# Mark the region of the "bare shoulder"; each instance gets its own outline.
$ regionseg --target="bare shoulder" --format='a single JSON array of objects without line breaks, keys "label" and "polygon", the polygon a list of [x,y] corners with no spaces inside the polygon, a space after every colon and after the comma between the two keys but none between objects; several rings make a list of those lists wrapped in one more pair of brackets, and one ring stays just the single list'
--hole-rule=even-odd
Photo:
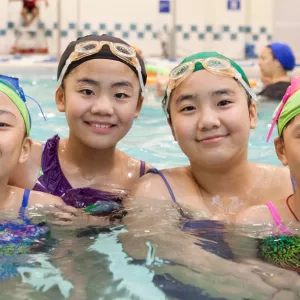
[{"label": "bare shoulder", "polygon": [[35,141],[33,141],[32,145],[31,152],[28,159],[25,163],[17,165],[14,171],[11,175],[9,179],[9,184],[12,185],[26,189],[32,189],[38,177],[39,172],[41,165],[41,163],[43,147],[42,143]]},{"label": "bare shoulder", "polygon": [[255,163],[255,165],[257,168],[258,169],[264,169],[268,178],[272,178],[273,179],[277,178],[279,180],[284,180],[287,182],[291,182],[290,173],[289,168],[285,167],[278,166],[265,164],[261,164]]},{"label": "bare shoulder", "polygon": [[133,174],[137,175],[132,177],[140,177],[140,172],[142,168],[142,164],[144,164],[144,168],[143,173],[146,174],[150,168],[151,169],[155,167],[143,161],[130,156],[122,151],[119,150],[119,154],[122,160],[125,161],[129,168],[133,170],[129,171]]},{"label": "bare shoulder", "polygon": [[171,200],[170,192],[166,184],[165,180],[172,186],[173,179],[177,177],[183,172],[182,168],[172,168],[170,169],[165,169],[160,171],[161,174],[163,174],[164,178],[160,175],[156,173],[149,173],[140,178],[136,183],[131,192],[131,196],[136,197],[144,197],[168,200]]},{"label": "bare shoulder", "polygon": [[[275,192],[279,191],[279,193],[276,198],[283,198],[292,193],[293,189],[290,172],[288,168],[284,167],[262,164],[255,164],[258,172],[261,170],[263,170],[265,174],[265,178],[264,183],[266,187],[271,189]],[[274,200],[276,199],[272,199],[272,201]]]},{"label": "bare shoulder", "polygon": [[251,206],[245,209],[236,215],[235,219],[235,223],[241,225],[268,225],[273,224],[274,221],[269,209],[267,205],[263,204],[259,204],[261,205],[257,205]]},{"label": "bare shoulder", "polygon": [[56,196],[54,196],[50,194],[34,191],[31,191],[29,201],[29,205],[32,206],[38,204],[45,205],[49,205],[64,204],[63,200],[60,198]]}]

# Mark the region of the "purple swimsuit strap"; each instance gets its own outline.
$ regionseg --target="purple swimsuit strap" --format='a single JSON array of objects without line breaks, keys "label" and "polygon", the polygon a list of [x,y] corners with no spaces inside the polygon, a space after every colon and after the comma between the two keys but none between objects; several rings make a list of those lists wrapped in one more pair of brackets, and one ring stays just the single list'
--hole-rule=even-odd
[{"label": "purple swimsuit strap", "polygon": [[145,176],[145,170],[146,166],[145,161],[141,160],[140,163],[140,176],[141,178],[144,174]]}]

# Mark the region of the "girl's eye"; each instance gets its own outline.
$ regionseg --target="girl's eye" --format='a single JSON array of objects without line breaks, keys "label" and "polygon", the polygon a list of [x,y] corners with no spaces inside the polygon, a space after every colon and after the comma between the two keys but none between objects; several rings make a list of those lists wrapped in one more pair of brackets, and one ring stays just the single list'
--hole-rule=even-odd
[{"label": "girl's eye", "polygon": [[115,97],[118,99],[124,99],[128,97],[127,94],[123,93],[119,93],[115,94]]},{"label": "girl's eye", "polygon": [[86,89],[82,89],[84,90],[79,91],[86,96],[90,96],[94,94],[92,90]]},{"label": "girl's eye", "polygon": [[182,109],[180,110],[183,111],[191,111],[195,110],[195,107],[193,106],[187,106]]},{"label": "girl's eye", "polygon": [[218,105],[219,106],[225,106],[231,103],[231,102],[227,100],[223,100],[219,102]]},{"label": "girl's eye", "polygon": [[0,127],[9,127],[9,125],[7,123],[1,122],[0,123]]}]

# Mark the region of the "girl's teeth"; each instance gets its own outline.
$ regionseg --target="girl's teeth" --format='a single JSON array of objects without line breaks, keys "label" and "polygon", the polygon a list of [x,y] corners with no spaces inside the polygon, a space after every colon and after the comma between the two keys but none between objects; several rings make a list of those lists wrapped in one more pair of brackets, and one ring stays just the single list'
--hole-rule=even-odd
[{"label": "girl's teeth", "polygon": [[110,125],[98,124],[96,124],[92,123],[91,125],[98,128],[107,128],[112,127]]}]

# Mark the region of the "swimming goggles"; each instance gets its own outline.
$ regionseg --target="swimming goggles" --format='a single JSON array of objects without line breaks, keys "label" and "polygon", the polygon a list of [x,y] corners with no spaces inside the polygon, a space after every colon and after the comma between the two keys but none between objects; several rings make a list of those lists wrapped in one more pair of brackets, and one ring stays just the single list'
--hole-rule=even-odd
[{"label": "swimming goggles", "polygon": [[[3,75],[0,75],[0,84],[2,84],[7,87],[6,89],[3,87],[6,91],[8,87],[9,88],[6,92],[10,98],[18,108],[24,120],[26,128],[26,134],[29,136],[31,125],[32,123],[31,116],[28,109],[26,104],[27,98],[35,102],[38,106],[41,112],[44,119],[45,120],[47,119],[46,118],[40,105],[36,100],[29,96],[25,95],[23,89],[20,87],[18,78],[11,77]],[[12,92],[8,92],[11,90]],[[14,92],[16,94],[11,93]],[[17,99],[19,98],[20,100]]]},{"label": "swimming goggles", "polygon": [[86,41],[88,42],[83,42],[76,45],[74,51],[70,55],[66,62],[64,67],[59,77],[57,84],[57,90],[61,86],[62,82],[67,70],[71,63],[79,60],[85,57],[93,55],[101,51],[101,50],[104,45],[108,45],[112,53],[119,58],[135,67],[138,73],[139,82],[143,93],[145,92],[145,88],[143,80],[141,71],[141,67],[137,57],[135,49],[133,47],[123,44],[119,43],[115,43],[108,41]]},{"label": "swimming goggles", "polygon": [[216,57],[210,57],[202,59],[196,59],[179,65],[172,70],[169,75],[170,79],[168,84],[165,98],[163,101],[163,109],[168,116],[168,108],[170,99],[170,95],[173,90],[189,76],[193,73],[196,63],[201,63],[204,69],[214,74],[219,75],[231,77],[237,80],[243,87],[249,96],[256,102],[256,95],[244,80],[239,72],[233,67],[228,59]]},{"label": "swimming goggles", "polygon": [[6,85],[10,88],[17,93],[18,96],[22,99],[25,104],[26,102],[26,98],[23,89],[19,86],[19,82],[18,78],[10,77],[4,75],[0,75],[0,82]]}]

